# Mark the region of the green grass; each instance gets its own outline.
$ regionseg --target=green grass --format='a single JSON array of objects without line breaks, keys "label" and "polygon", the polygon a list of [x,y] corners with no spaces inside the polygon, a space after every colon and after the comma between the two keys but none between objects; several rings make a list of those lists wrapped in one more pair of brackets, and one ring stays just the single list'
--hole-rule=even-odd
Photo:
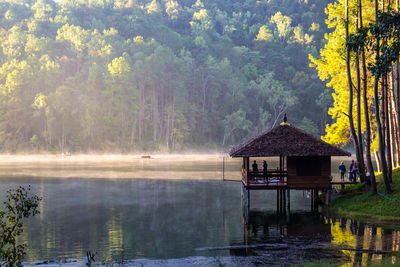
[{"label": "green grass", "polygon": [[[331,202],[328,207],[328,210],[336,212],[346,216],[357,217],[364,217],[365,219],[372,218],[375,220],[384,221],[400,221],[400,202],[387,199],[382,196],[377,194],[365,193],[365,187],[362,183],[357,185],[350,185],[346,187],[344,196],[336,199]],[[393,181],[391,185],[393,193],[389,194],[385,194],[383,182],[381,180],[381,175],[377,175],[378,187],[378,192],[387,195],[390,198],[400,200],[400,168],[393,169]]]},{"label": "green grass", "polygon": [[[337,264],[322,262],[318,262],[316,263],[307,263],[296,265],[296,267],[323,267],[338,267],[343,265],[344,264],[335,263]],[[396,266],[400,266],[400,263],[396,262],[395,264],[392,264],[391,259],[386,259],[382,261],[377,263],[372,263],[365,266],[370,267],[384,267],[389,266],[391,267]]]}]

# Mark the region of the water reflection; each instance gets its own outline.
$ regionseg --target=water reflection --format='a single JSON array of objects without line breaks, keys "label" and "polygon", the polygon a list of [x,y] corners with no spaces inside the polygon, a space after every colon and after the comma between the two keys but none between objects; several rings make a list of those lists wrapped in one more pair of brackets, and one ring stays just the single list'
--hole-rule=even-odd
[{"label": "water reflection", "polygon": [[378,262],[390,255],[375,252],[399,251],[400,241],[400,233],[398,228],[369,224],[308,212],[310,208],[310,199],[301,191],[291,191],[291,219],[276,216],[276,191],[264,191],[252,192],[252,207],[247,220],[242,217],[240,193],[240,183],[229,183],[220,181],[196,180],[94,179],[4,178],[0,180],[0,196],[4,197],[4,193],[7,189],[31,184],[32,191],[44,197],[40,207],[41,214],[28,222],[20,240],[28,244],[27,261],[75,258],[82,259],[88,250],[95,252],[97,260],[119,262],[124,249],[124,259],[160,259],[183,258],[196,256],[219,257],[245,256],[251,264],[262,264],[297,263],[320,260],[348,263],[365,264],[369,262]]},{"label": "water reflection", "polygon": [[397,257],[392,255],[390,252],[398,252],[400,244],[400,232],[397,227],[383,226],[379,226],[372,224],[365,223],[343,218],[339,219],[330,218],[332,219],[327,219],[331,226],[331,230],[333,238],[332,243],[334,244],[341,245],[350,249],[341,251],[350,257],[355,265],[363,265],[370,264],[373,262],[380,262],[387,258],[390,262],[394,263],[398,262]]},{"label": "water reflection", "polygon": [[291,213],[289,217],[269,211],[248,210],[243,212],[242,220],[243,236],[243,246],[238,243],[231,243],[230,254],[234,256],[258,256],[256,261],[266,265],[279,264],[323,261],[323,262],[340,263],[344,266],[363,266],[373,263],[380,263],[386,259],[393,264],[399,262],[394,252],[398,252],[400,247],[400,231],[392,226],[379,226],[344,218],[335,218],[326,214],[311,212],[299,212]]}]

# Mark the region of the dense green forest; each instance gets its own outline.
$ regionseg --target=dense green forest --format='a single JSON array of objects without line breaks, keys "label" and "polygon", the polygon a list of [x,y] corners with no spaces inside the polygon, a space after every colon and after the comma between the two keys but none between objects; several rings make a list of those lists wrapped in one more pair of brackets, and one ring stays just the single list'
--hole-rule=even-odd
[{"label": "dense green forest", "polygon": [[315,70],[309,67],[309,55],[316,57],[326,41],[323,36],[328,30],[325,24],[326,15],[324,10],[330,1],[326,0],[177,0],[65,0],[61,1],[43,0],[0,0],[0,150],[5,151],[40,150],[55,151],[120,151],[155,150],[174,151],[184,149],[217,148],[230,146],[259,133],[281,122],[282,116],[286,112],[291,123],[316,135],[323,135],[328,118],[327,111],[333,102],[330,90],[319,79]]}]

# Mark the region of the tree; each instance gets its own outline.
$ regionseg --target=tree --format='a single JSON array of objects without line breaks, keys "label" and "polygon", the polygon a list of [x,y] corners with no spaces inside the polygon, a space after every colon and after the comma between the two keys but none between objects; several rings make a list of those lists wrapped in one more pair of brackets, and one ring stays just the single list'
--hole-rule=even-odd
[{"label": "tree", "polygon": [[[269,128],[273,128],[281,119],[286,110],[296,102],[296,98],[289,91],[285,90],[283,84],[273,78],[274,74],[271,72],[259,76],[256,81],[251,81],[250,84],[249,93],[252,97],[255,104],[261,108],[257,117],[260,118],[261,113],[263,118],[269,118],[268,123],[262,122],[262,120],[258,120],[258,128],[257,126],[259,132],[263,131]],[[265,111],[268,115],[268,116],[264,113]]]},{"label": "tree", "polygon": [[291,25],[292,19],[289,17],[282,15],[282,14],[279,10],[275,15],[271,17],[270,21],[275,24],[277,29],[278,35],[281,39],[283,41],[287,40],[293,29]]},{"label": "tree", "polygon": [[268,42],[273,40],[274,38],[272,32],[268,28],[266,25],[264,25],[260,27],[258,34],[256,38],[256,40],[261,41],[266,41]]},{"label": "tree", "polygon": [[235,112],[229,115],[226,115],[223,123],[224,125],[224,137],[222,143],[223,146],[227,145],[226,144],[226,142],[229,138],[231,144],[235,144],[236,143],[235,138],[240,137],[239,141],[242,141],[243,137],[247,135],[250,130],[252,125],[250,121],[246,120],[246,113],[242,110],[240,109]]},{"label": "tree", "polygon": [[30,193],[30,187],[27,189],[20,187],[20,188],[8,190],[6,200],[4,203],[5,210],[0,211],[0,256],[7,266],[11,267],[14,266],[22,266],[22,260],[25,254],[25,250],[26,244],[18,244],[17,238],[23,231],[23,219],[26,218],[37,215],[39,212],[38,208],[41,198],[35,195],[31,196]]}]

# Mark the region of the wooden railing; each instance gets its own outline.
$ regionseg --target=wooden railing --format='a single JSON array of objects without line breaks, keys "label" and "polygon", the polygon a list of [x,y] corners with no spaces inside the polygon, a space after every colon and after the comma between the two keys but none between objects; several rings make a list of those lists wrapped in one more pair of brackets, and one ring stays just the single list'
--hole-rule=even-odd
[{"label": "wooden railing", "polygon": [[257,183],[262,182],[266,184],[278,183],[285,184],[287,183],[287,175],[288,175],[287,171],[271,170],[266,171],[268,172],[260,171],[250,171],[247,175],[243,175],[243,180],[246,184]]}]

